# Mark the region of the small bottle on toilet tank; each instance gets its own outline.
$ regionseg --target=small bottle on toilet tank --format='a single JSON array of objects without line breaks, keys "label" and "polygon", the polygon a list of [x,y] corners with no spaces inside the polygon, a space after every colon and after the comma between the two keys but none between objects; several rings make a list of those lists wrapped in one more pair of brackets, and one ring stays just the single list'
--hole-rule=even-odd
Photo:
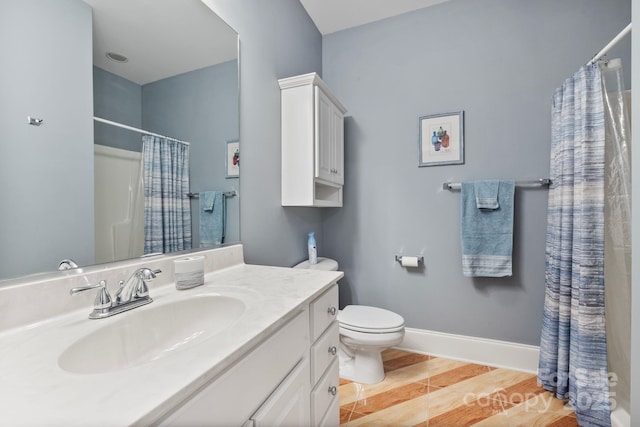
[{"label": "small bottle on toilet tank", "polygon": [[309,265],[313,265],[317,264],[317,253],[316,242],[314,232],[309,232],[308,235],[308,247]]}]

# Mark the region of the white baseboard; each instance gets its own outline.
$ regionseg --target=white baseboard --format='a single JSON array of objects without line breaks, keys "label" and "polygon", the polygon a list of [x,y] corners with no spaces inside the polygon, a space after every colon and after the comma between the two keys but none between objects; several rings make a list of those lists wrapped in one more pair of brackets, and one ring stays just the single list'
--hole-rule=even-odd
[{"label": "white baseboard", "polygon": [[510,342],[464,336],[411,328],[406,328],[403,342],[395,348],[409,351],[457,360],[530,373],[537,373],[539,353],[539,347]]}]

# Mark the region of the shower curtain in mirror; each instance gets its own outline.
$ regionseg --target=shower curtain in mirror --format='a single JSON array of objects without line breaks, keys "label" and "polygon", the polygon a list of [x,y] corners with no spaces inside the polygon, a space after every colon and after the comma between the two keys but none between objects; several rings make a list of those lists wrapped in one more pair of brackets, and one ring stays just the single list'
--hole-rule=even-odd
[{"label": "shower curtain in mirror", "polygon": [[554,92],[552,100],[551,185],[549,192],[546,246],[545,298],[541,339],[538,379],[544,388],[555,393],[558,398],[569,399],[581,426],[610,426],[610,415],[605,324],[604,287],[604,191],[605,125],[601,73],[598,65],[585,65]]},{"label": "shower curtain in mirror", "polygon": [[187,194],[189,190],[189,147],[185,144],[154,136],[144,135],[143,139],[144,191],[144,253],[171,252],[190,249],[192,243],[190,202]]}]

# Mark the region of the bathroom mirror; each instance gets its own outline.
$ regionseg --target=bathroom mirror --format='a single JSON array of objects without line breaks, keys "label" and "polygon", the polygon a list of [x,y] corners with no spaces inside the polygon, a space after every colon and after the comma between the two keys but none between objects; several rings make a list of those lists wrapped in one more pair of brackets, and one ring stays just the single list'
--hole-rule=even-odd
[{"label": "bathroom mirror", "polygon": [[[142,217],[135,195],[140,166],[141,132],[92,120],[94,116],[130,127],[189,142],[190,191],[194,193],[213,190],[234,193],[239,189],[239,178],[226,175],[226,143],[239,140],[239,82],[237,33],[200,0],[66,0],[53,2],[42,0],[11,0],[0,5],[0,48],[15,59],[0,71],[0,81],[4,100],[0,106],[0,136],[3,140],[0,156],[0,196],[4,201],[0,216],[0,280],[56,270],[61,259],[70,258],[82,266],[137,257],[136,247],[141,247],[141,228],[130,234],[131,224]],[[224,243],[239,242],[239,196],[226,197],[226,229]],[[191,198],[193,248],[198,249],[199,201]]]}]

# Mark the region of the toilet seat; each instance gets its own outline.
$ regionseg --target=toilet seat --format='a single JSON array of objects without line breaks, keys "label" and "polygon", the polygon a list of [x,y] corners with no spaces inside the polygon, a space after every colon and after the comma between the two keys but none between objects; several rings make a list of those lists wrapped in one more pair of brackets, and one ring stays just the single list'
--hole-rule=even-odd
[{"label": "toilet seat", "polygon": [[396,313],[381,308],[359,305],[348,305],[338,313],[338,321],[340,328],[346,329],[357,332],[378,334],[398,332],[404,329],[404,319]]}]

